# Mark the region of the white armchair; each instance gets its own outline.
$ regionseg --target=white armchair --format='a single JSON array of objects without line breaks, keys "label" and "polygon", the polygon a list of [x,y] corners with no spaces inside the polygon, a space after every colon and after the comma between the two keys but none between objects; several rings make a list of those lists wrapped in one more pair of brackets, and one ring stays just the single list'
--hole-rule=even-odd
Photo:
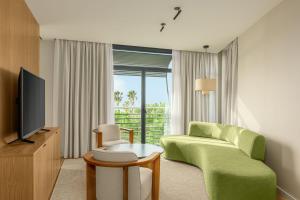
[{"label": "white armchair", "polygon": [[[97,147],[105,147],[117,144],[132,143],[133,143],[133,138],[134,133],[132,129],[130,129],[120,128],[118,125],[114,124],[100,124],[97,130],[96,128],[94,131],[97,135]],[[125,131],[129,133],[129,141],[121,139],[121,131]]]},{"label": "white armchair", "polygon": [[101,149],[94,149],[93,152],[93,159],[100,161],[96,167],[96,196],[98,200],[140,200],[151,199],[152,181],[152,170],[132,164],[137,163],[138,159],[136,155],[132,152],[120,152],[108,151]]}]

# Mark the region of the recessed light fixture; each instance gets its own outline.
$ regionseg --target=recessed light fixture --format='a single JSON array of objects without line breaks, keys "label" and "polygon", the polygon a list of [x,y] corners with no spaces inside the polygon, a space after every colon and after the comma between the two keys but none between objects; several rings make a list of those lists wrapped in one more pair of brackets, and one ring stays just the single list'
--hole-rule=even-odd
[{"label": "recessed light fixture", "polygon": [[174,10],[178,12],[176,14],[173,18],[173,20],[177,20],[176,19],[180,14],[182,11],[180,7],[175,7]]},{"label": "recessed light fixture", "polygon": [[161,27],[160,31],[161,33],[164,29],[166,25],[166,23],[161,23]]}]

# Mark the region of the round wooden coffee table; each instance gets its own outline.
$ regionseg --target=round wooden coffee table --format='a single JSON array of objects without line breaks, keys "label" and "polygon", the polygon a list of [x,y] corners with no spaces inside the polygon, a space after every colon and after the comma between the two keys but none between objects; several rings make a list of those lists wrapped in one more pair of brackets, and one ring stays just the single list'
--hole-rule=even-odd
[{"label": "round wooden coffee table", "polygon": [[144,158],[149,156],[154,153],[163,153],[164,149],[161,147],[157,145],[149,144],[116,144],[118,145],[113,145],[108,147],[104,147],[103,149],[111,151],[128,151],[132,152],[136,154],[138,158]]}]

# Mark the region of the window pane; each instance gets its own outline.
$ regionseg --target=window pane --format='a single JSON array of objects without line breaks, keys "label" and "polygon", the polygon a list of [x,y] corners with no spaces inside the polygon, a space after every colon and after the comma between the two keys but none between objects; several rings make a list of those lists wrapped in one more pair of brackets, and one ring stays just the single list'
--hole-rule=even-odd
[{"label": "window pane", "polygon": [[170,74],[166,73],[160,73],[159,76],[150,72],[146,72],[146,113],[146,142],[152,144],[159,144],[160,137],[169,131],[170,111],[170,92],[171,78]]},{"label": "window pane", "polygon": [[[141,85],[141,79],[140,72],[132,72],[133,75],[114,75],[114,89],[115,111],[115,121],[120,127],[125,128],[134,129],[134,143],[140,143],[141,141]],[[124,132],[122,135],[122,139],[128,140],[128,132]]]}]

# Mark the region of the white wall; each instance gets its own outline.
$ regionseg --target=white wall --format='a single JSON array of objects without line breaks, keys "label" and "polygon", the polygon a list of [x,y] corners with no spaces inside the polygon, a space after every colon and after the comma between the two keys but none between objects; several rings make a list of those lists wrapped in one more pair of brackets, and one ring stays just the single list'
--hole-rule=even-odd
[{"label": "white wall", "polygon": [[278,179],[278,185],[283,189],[298,199],[300,198],[300,0],[285,0],[260,20],[260,21],[239,37],[239,82],[238,97],[239,121],[240,125],[260,132],[266,136],[267,140],[267,163],[277,173]]},{"label": "white wall", "polygon": [[46,127],[48,126],[49,127],[53,126],[52,121],[53,116],[52,115],[52,105],[53,107],[52,101],[52,97],[53,91],[52,87],[53,83],[53,67],[54,47],[54,40],[41,40],[40,43],[40,76],[45,79],[46,94],[45,95],[46,100],[45,103],[45,110],[46,114],[45,118],[46,122]]}]

